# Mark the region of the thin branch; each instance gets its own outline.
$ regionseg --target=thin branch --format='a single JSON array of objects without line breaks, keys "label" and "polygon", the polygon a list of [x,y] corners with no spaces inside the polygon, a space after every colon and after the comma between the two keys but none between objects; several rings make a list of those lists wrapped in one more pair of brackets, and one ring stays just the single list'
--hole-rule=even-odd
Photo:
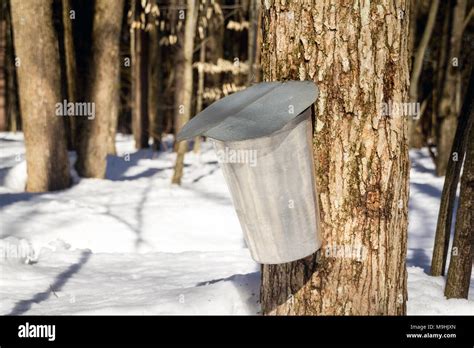
[{"label": "thin branch", "polygon": [[439,0],[432,0],[426,26],[420,43],[415,56],[410,84],[410,98],[412,101],[416,101],[418,97],[418,84],[421,73],[423,63],[423,59],[431,37],[435,23],[436,19],[436,15],[438,10],[439,4]]},{"label": "thin branch", "polygon": [[474,14],[474,7],[473,7],[468,14],[465,19],[463,25],[462,32],[464,32],[471,19],[473,18]]}]

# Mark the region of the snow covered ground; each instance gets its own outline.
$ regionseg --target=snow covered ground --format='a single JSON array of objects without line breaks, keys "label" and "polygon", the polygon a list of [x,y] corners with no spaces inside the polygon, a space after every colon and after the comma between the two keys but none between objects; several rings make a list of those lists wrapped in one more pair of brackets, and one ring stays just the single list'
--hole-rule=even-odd
[{"label": "snow covered ground", "polygon": [[[259,312],[259,267],[251,258],[246,248],[227,188],[210,145],[204,142],[202,155],[187,154],[183,185],[179,187],[169,184],[175,157],[172,153],[155,154],[147,150],[134,152],[132,140],[129,136],[117,136],[118,155],[109,157],[107,180],[79,179],[75,176],[76,185],[67,190],[53,193],[31,194],[22,192],[26,177],[22,134],[0,133],[0,314],[255,314]],[[444,279],[427,275],[443,180],[434,176],[433,164],[426,151],[411,152],[412,160],[408,262],[409,268],[408,289],[409,293],[408,314],[474,314],[474,283],[471,288],[470,300],[446,300],[443,296]]]}]

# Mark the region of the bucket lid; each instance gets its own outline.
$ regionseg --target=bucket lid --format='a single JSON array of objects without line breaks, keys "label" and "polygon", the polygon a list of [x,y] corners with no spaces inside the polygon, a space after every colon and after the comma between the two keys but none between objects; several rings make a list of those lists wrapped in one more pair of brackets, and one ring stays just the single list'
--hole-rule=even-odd
[{"label": "bucket lid", "polygon": [[280,129],[315,102],[318,95],[318,89],[313,81],[288,81],[286,82],[264,82],[256,84],[244,90],[234,93],[215,102],[191,119],[177,135],[177,141],[187,140],[202,135],[221,141],[238,141],[268,136]]}]

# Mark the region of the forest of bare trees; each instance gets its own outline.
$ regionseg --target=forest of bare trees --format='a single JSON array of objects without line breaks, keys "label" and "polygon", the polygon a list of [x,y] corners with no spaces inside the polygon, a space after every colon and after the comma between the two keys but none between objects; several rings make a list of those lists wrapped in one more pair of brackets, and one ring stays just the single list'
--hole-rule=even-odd
[{"label": "forest of bare trees", "polygon": [[[0,20],[0,132],[23,132],[26,150],[27,176],[25,191],[31,193],[64,190],[73,185],[72,172],[83,178],[107,179],[108,157],[116,155],[116,134],[132,134],[136,150],[149,148],[153,153],[176,152],[171,183],[180,186],[186,173],[186,157],[189,152],[200,153],[203,137],[175,143],[173,138],[192,117],[217,100],[261,81],[311,80],[319,87],[319,97],[312,108],[314,119],[313,146],[323,240],[322,250],[295,262],[262,266],[260,296],[263,315],[405,315],[408,296],[406,270],[410,166],[409,149],[428,150],[439,176],[444,178],[430,272],[432,276],[445,276],[445,297],[468,298],[474,249],[474,135],[473,124],[474,0],[423,0],[332,2],[321,1],[195,0],[2,0]],[[323,250],[348,245],[363,250],[363,259],[339,258]],[[75,161],[69,162],[69,154],[74,154]]]}]

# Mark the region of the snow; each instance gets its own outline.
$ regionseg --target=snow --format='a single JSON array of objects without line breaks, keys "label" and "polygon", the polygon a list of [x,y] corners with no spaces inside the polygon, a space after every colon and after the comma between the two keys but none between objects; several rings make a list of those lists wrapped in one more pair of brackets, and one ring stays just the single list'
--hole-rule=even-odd
[{"label": "snow", "polygon": [[[433,277],[428,275],[430,269],[431,257],[433,252],[434,238],[436,228],[440,199],[445,178],[435,176],[435,167],[427,149],[410,151],[411,166],[410,179],[409,222],[407,260],[408,272],[408,297],[407,308],[408,314],[425,315],[474,315],[474,281],[471,276],[471,280],[468,300],[460,299],[451,299],[447,300],[444,296],[445,277]],[[448,263],[450,258],[448,253]]]},{"label": "snow", "polygon": [[[259,302],[260,268],[249,256],[225,182],[210,144],[203,142],[201,154],[187,153],[182,187],[170,184],[175,155],[170,152],[153,153],[149,150],[134,151],[131,136],[117,136],[118,155],[108,157],[107,180],[79,179],[73,171],[75,185],[64,191],[35,194],[23,193],[26,180],[25,153],[22,134],[0,133],[0,299],[0,314],[257,314],[260,310]],[[412,151],[411,192],[409,208],[408,274],[408,314],[474,314],[474,290],[471,284],[470,300],[446,300],[443,295],[444,279],[427,275],[433,244],[433,239],[443,179],[435,177],[433,164],[426,151]],[[70,153],[71,163],[76,157]]]}]

